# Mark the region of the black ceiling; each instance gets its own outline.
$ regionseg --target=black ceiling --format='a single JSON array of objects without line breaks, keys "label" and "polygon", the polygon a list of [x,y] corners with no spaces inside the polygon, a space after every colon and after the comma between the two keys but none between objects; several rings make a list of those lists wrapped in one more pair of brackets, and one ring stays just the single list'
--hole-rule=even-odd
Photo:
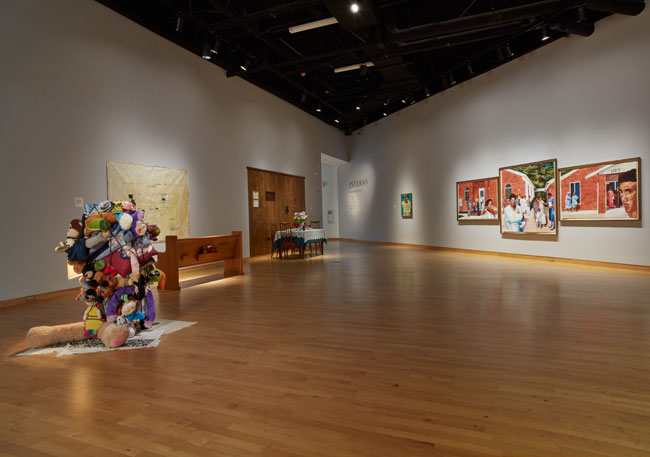
[{"label": "black ceiling", "polygon": [[[589,36],[594,32],[594,23],[611,14],[639,15],[646,3],[638,0],[550,0],[536,1],[514,0],[358,0],[359,12],[355,14],[349,10],[353,0],[97,0],[103,4],[199,56],[210,55],[210,62],[225,69],[228,76],[239,76],[348,133],[463,81],[469,79],[570,34]],[[289,27],[335,17],[339,23],[291,35]],[[350,71],[335,73],[333,69],[368,62],[373,64]],[[545,32],[550,39],[541,40]]]}]

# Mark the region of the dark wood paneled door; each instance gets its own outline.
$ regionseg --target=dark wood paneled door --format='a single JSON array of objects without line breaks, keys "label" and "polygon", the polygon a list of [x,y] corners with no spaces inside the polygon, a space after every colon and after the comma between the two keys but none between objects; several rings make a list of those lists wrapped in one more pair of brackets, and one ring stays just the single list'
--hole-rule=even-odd
[{"label": "dark wood paneled door", "polygon": [[248,167],[248,194],[249,214],[250,256],[271,254],[272,244],[272,224],[278,225],[282,222],[291,222],[294,213],[305,210],[305,178],[282,173]]}]

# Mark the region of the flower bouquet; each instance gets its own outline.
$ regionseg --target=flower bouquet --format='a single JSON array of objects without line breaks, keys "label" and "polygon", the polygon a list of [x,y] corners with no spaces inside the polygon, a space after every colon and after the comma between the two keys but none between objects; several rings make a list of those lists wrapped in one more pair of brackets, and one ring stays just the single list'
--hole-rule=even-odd
[{"label": "flower bouquet", "polygon": [[293,218],[293,226],[297,228],[301,227],[304,231],[306,221],[308,217],[308,214],[304,211],[300,212],[298,212],[294,213]]}]

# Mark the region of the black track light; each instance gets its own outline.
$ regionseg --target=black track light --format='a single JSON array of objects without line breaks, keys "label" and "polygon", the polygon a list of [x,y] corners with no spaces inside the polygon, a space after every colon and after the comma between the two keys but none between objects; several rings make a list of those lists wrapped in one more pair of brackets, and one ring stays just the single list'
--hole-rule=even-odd
[{"label": "black track light", "polygon": [[209,44],[205,43],[204,43],[202,47],[202,58],[206,60],[210,60],[211,58],[211,48]]},{"label": "black track light", "polygon": [[475,75],[475,71],[474,70],[471,62],[468,62],[467,67],[467,72],[469,76],[473,76]]},{"label": "black track light", "polygon": [[322,105],[319,103],[317,106],[316,111],[320,113],[321,111],[322,113]]},{"label": "black track light", "polygon": [[546,26],[542,26],[541,30],[542,32],[542,36],[541,41],[546,41],[551,38],[550,37],[547,31],[547,30]]},{"label": "black track light", "polygon": [[210,51],[215,54],[218,54],[218,52],[221,46],[221,43],[219,39],[215,39]]},{"label": "black track light", "polygon": [[457,82],[454,76],[452,72],[450,71],[448,74],[449,82],[452,86],[458,83]]},{"label": "black track light", "polygon": [[361,65],[360,72],[360,74],[362,78],[366,76],[367,68],[367,66],[365,65]]},{"label": "black track light", "polygon": [[508,42],[505,46],[505,51],[508,58],[512,58],[514,55],[514,54],[511,49],[509,44]]},{"label": "black track light", "polygon": [[183,21],[182,17],[178,16],[176,20],[175,31],[177,32],[181,32],[183,27]]},{"label": "black track light", "polygon": [[240,67],[243,71],[247,71],[250,66],[251,62],[251,60],[250,59],[246,59],[244,63],[240,65]]},{"label": "black track light", "polygon": [[307,99],[307,95],[303,92],[301,95],[301,103],[305,103]]},{"label": "black track light", "polygon": [[390,97],[387,97],[384,101],[384,103],[383,101],[384,106],[388,106],[390,102]]},{"label": "black track light", "polygon": [[578,22],[584,22],[586,19],[586,14],[585,9],[586,8],[582,7],[578,9]]}]

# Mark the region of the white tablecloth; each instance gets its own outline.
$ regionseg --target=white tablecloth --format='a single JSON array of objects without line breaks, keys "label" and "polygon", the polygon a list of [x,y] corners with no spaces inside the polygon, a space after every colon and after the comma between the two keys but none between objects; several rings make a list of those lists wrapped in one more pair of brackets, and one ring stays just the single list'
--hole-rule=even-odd
[{"label": "white tablecloth", "polygon": [[[292,229],[294,241],[296,244],[304,246],[304,245],[315,242],[326,241],[325,229],[313,229],[309,228],[305,230],[295,228]],[[278,242],[284,237],[289,237],[289,230],[285,230],[283,231],[276,231],[274,239],[274,243]]]}]

